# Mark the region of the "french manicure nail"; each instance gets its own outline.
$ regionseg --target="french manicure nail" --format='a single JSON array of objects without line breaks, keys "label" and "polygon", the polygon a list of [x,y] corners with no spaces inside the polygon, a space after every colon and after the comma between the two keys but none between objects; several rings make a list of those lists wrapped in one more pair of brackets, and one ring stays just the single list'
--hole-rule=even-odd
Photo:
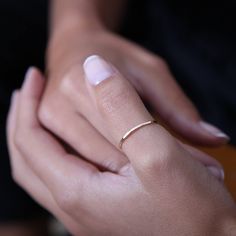
[{"label": "french manicure nail", "polygon": [[215,167],[216,166],[207,166],[208,170],[216,177],[221,181],[224,181],[225,176],[224,171],[223,169]]},{"label": "french manicure nail", "polygon": [[97,85],[99,84],[103,81],[107,79],[112,76],[115,72],[111,65],[105,61],[105,60],[100,57],[96,55],[95,55],[88,57],[85,61],[83,66],[85,71],[86,79],[88,79],[89,83],[96,86]]},{"label": "french manicure nail", "polygon": [[223,138],[228,140],[230,139],[228,135],[223,132],[218,128],[206,122],[202,121],[201,120],[200,125],[201,127],[210,134],[214,136],[219,138]]}]

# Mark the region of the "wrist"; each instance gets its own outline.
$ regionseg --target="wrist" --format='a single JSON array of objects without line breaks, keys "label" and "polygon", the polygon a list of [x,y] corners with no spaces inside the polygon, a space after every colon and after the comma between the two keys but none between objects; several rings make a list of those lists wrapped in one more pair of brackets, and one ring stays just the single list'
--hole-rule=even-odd
[{"label": "wrist", "polygon": [[[69,63],[76,56],[77,58],[80,52],[80,47],[83,47],[83,50],[85,50],[84,46],[84,42],[86,42],[89,38],[94,37],[95,34],[99,34],[106,31],[105,27],[104,27],[100,21],[92,17],[89,19],[84,19],[76,17],[70,16],[72,17],[68,17],[55,28],[51,33],[48,43],[47,52],[47,69],[50,70],[55,67],[59,68],[58,67],[59,64],[65,62]],[[65,65],[62,66],[65,67]]]},{"label": "wrist", "polygon": [[92,27],[98,27],[102,26],[102,21],[99,15],[98,10],[94,2],[95,1],[91,1],[81,0],[83,1],[73,0],[68,1],[60,0],[52,0],[50,6],[50,34],[52,38],[56,34],[61,34],[61,32],[66,31],[71,28],[76,28],[77,30],[84,29]]},{"label": "wrist", "polygon": [[62,20],[52,27],[50,34],[50,39],[60,37],[66,35],[64,34],[70,32],[74,31],[83,33],[87,31],[91,31],[96,30],[103,29],[105,28],[101,20],[98,20],[100,19],[93,15],[92,15],[88,17],[84,17],[80,15],[78,15],[72,14],[68,16],[63,18]]}]

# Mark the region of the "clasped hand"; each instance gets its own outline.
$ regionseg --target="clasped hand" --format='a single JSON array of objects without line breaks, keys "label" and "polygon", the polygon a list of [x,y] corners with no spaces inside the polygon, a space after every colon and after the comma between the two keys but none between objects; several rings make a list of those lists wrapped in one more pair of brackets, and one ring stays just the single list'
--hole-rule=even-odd
[{"label": "clasped hand", "polygon": [[[44,207],[57,217],[73,235],[141,235],[159,235],[163,236],[178,235],[230,235],[235,223],[235,203],[225,188],[222,181],[222,172],[220,164],[208,156],[178,141],[161,126],[157,124],[150,125],[139,130],[124,142],[122,151],[117,148],[121,137],[129,130],[138,124],[153,119],[135,90],[127,80],[109,63],[96,55],[88,59],[84,65],[84,83],[88,93],[88,98],[94,106],[91,116],[96,114],[104,128],[101,142],[96,147],[88,145],[93,136],[100,134],[94,130],[86,129],[86,116],[80,126],[86,130],[86,134],[80,138],[84,141],[79,144],[94,155],[83,156],[76,151],[72,152],[63,146],[60,141],[41,125],[38,118],[39,107],[45,83],[42,75],[35,69],[31,69],[28,73],[22,89],[14,93],[8,120],[8,140],[11,157],[12,172],[15,180],[21,186]],[[61,131],[66,130],[72,119],[77,119],[69,116],[65,119]],[[80,135],[76,129],[67,131],[73,133],[76,137]],[[104,142],[109,144],[109,148],[102,149]]]}]

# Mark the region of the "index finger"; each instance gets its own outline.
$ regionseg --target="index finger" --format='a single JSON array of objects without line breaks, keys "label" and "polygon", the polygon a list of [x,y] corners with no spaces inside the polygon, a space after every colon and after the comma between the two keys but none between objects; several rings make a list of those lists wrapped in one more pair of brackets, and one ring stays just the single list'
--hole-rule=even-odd
[{"label": "index finger", "polygon": [[[96,173],[98,170],[92,165],[74,156],[67,154],[61,145],[46,131],[39,124],[37,117],[37,111],[40,99],[43,89],[43,83],[42,76],[33,68],[27,75],[25,82],[21,91],[20,102],[16,135],[17,146],[28,164],[34,172],[44,183],[54,196],[59,197],[72,194],[71,189],[75,190],[78,199],[80,196],[76,190],[84,185],[86,185],[92,174]],[[92,186],[92,180],[89,185]]]}]

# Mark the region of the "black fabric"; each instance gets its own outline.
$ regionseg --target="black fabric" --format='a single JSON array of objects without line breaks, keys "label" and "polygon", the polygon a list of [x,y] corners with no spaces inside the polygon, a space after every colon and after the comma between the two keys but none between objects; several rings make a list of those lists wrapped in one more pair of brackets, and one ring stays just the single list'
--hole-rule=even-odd
[{"label": "black fabric", "polygon": [[31,219],[36,217],[40,217],[46,213],[25,193],[11,180],[10,169],[7,149],[6,145],[5,128],[5,122],[9,104],[10,96],[13,90],[20,87],[26,70],[29,66],[34,65],[43,68],[44,55],[47,33],[47,0],[42,0],[38,1],[32,0],[24,0],[20,1],[16,0],[0,0],[0,67],[1,71],[0,88],[0,170],[0,222]]},{"label": "black fabric", "polygon": [[166,59],[175,78],[195,104],[205,119],[219,127],[231,136],[232,143],[236,145],[236,97],[235,93],[236,85],[236,33],[235,29],[236,21],[236,13],[235,15],[236,3],[232,0],[221,1],[199,0],[194,0],[190,1],[186,0],[151,0],[147,1],[137,0],[130,0],[130,5],[124,25],[123,34],[141,44]]},{"label": "black fabric", "polygon": [[[205,118],[223,129],[232,137],[232,142],[236,145],[236,98],[235,94],[236,84],[235,23],[235,8],[233,0],[218,1],[186,0],[129,0],[130,4],[124,24],[123,34],[165,58],[178,81],[197,106]],[[1,110],[0,115],[0,214],[0,221],[25,219],[43,215],[44,211],[39,207],[21,190],[11,181],[5,134],[5,122],[11,91],[20,86],[26,70],[31,64],[43,68],[47,34],[47,0],[0,0],[0,66],[1,70],[0,103]]]}]

